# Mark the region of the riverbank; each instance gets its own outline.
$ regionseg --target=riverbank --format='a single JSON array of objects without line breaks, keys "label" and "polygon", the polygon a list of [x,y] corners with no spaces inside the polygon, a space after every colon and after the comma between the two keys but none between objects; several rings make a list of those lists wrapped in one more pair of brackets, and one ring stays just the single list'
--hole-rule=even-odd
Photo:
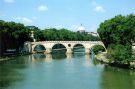
[{"label": "riverbank", "polygon": [[18,56],[29,55],[31,53],[24,53],[22,54],[21,52],[20,54],[8,55],[1,57],[0,58],[0,62],[9,60],[13,58]]},{"label": "riverbank", "polygon": [[131,62],[128,64],[120,64],[116,62],[112,61],[109,61],[108,57],[107,59],[107,52],[103,52],[101,53],[100,53],[96,55],[95,56],[97,60],[109,65],[112,66],[123,68],[135,69],[135,60]]}]

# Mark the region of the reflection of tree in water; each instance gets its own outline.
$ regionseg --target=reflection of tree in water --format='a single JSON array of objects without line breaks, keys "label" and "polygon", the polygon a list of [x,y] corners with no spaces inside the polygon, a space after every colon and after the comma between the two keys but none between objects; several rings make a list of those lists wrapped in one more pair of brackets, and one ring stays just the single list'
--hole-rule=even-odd
[{"label": "reflection of tree in water", "polygon": [[95,66],[103,63],[100,62],[100,61],[95,58],[92,60],[92,62]]},{"label": "reflection of tree in water", "polygon": [[23,74],[18,71],[18,70],[23,69],[25,69],[26,68],[25,61],[24,62],[25,57],[19,57],[20,59],[19,60],[15,59],[17,60],[12,59],[14,60],[0,62],[0,89],[6,89],[16,82],[18,81],[22,81],[24,77]]},{"label": "reflection of tree in water", "polygon": [[135,89],[135,79],[134,81],[135,77],[135,71],[122,69],[114,68],[107,66],[106,65],[103,72],[102,73],[101,79],[102,77],[101,82],[102,89]]},{"label": "reflection of tree in water", "polygon": [[22,80],[23,80],[23,75],[17,71],[13,69],[9,68],[11,69],[5,68],[4,69],[1,65],[0,68],[0,89],[2,88],[5,89],[3,88],[8,89],[5,87],[11,87],[9,86],[15,82]]}]

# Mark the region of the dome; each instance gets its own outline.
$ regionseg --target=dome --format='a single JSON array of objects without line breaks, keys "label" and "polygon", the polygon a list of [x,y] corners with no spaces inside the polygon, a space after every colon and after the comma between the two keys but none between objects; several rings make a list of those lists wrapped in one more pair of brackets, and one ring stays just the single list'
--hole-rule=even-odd
[{"label": "dome", "polygon": [[85,31],[85,27],[83,25],[82,27],[82,23],[80,27],[78,27],[79,32],[80,31]]}]

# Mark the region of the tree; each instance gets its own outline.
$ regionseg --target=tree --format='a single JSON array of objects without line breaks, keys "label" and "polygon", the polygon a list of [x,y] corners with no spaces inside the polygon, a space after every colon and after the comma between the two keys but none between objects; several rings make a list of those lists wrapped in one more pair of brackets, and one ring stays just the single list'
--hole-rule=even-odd
[{"label": "tree", "polygon": [[126,45],[128,46],[126,46],[119,44],[114,44],[116,45],[113,44],[109,46],[111,47],[108,48],[108,57],[110,60],[111,61],[115,61],[115,62],[123,64],[124,63],[129,63],[132,59],[131,54],[132,56],[132,53],[130,49],[132,48],[128,48],[131,46]]},{"label": "tree", "polygon": [[131,14],[132,15],[125,16],[119,15],[114,17],[114,18],[107,20],[105,20],[102,24],[101,22],[99,29],[98,27],[98,32],[101,38],[101,39],[105,45],[108,50],[108,54],[111,59],[115,61],[127,62],[127,61],[131,60],[132,50],[132,41],[130,40],[135,40],[135,17]]},{"label": "tree", "polygon": [[8,49],[17,49],[17,51],[19,51],[19,47],[23,45],[24,42],[29,40],[30,38],[29,33],[30,35],[30,30],[23,25],[23,24],[12,22],[6,22],[1,20],[0,23],[0,52],[1,56],[2,56],[4,52]]}]

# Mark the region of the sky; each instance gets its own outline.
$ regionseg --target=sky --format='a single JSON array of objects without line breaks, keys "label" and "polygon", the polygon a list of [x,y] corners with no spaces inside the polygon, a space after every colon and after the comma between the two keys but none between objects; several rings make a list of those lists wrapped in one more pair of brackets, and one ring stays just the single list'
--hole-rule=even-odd
[{"label": "sky", "polygon": [[82,24],[86,29],[86,31],[91,32],[96,32],[99,27],[100,23],[117,15],[123,15],[134,14],[135,12],[135,0],[0,0],[0,20],[8,21],[12,21],[22,23],[27,26],[36,26],[40,28],[40,29],[51,28],[58,28],[58,29],[62,28],[66,28],[73,31],[77,31],[77,28]]}]

